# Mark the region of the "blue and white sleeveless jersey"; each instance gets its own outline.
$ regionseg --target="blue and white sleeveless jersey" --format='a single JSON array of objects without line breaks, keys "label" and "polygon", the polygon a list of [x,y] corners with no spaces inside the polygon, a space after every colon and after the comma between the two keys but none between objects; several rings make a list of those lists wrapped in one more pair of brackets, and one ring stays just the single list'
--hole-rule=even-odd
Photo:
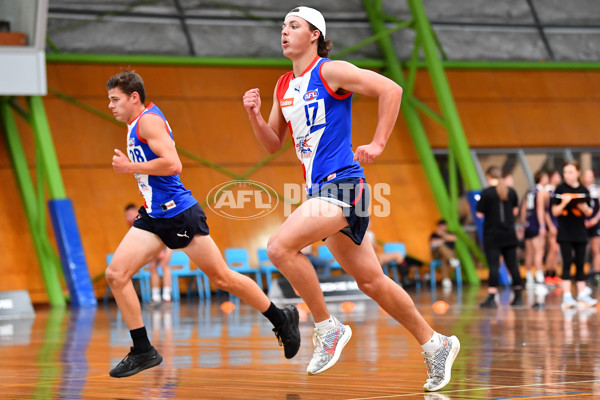
[{"label": "blue and white sleeveless jersey", "polygon": [[364,178],[364,172],[358,161],[353,160],[354,155],[351,140],[351,117],[352,93],[341,95],[335,94],[322,77],[321,72],[322,65],[331,60],[317,57],[300,76],[295,78],[292,71],[281,76],[277,82],[276,95],[283,115],[290,129],[298,158],[302,162],[309,195],[319,190],[324,183],[342,178],[357,177]]},{"label": "blue and white sleeveless jersey", "polygon": [[529,227],[533,229],[539,229],[539,223],[537,213],[537,198],[541,190],[545,189],[538,183],[535,188],[527,192],[526,197],[526,227]]},{"label": "blue and white sleeveless jersey", "polygon": [[[157,218],[170,218],[182,212],[197,203],[196,199],[191,195],[191,192],[184,187],[180,180],[179,175],[163,176],[159,176],[144,174],[134,174],[137,181],[139,189],[145,201],[144,206],[149,216]],[[150,161],[158,157],[149,147],[147,141],[139,136],[138,131],[138,123],[141,117],[146,114],[154,114],[160,117],[164,121],[166,130],[173,139],[173,135],[171,129],[166,119],[160,109],[151,102],[129,126],[128,124],[127,145],[127,153],[130,161],[134,163]]]}]

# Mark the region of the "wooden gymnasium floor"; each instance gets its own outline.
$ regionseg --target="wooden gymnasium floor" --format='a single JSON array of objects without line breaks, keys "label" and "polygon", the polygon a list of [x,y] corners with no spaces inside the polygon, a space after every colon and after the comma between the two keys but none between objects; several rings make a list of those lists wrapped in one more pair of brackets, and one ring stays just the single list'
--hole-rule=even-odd
[{"label": "wooden gymnasium floor", "polygon": [[[595,309],[564,312],[559,308],[560,293],[554,292],[547,297],[547,309],[538,312],[529,307],[509,308],[508,291],[501,294],[503,305],[497,310],[480,310],[477,305],[485,295],[484,288],[466,288],[461,292],[443,293],[439,288],[434,299],[428,289],[409,292],[427,320],[440,332],[457,334],[463,345],[454,367],[452,381],[441,393],[427,394],[422,391],[426,371],[418,344],[395,322],[370,301],[356,302],[354,310],[342,311],[341,304],[331,303],[331,310],[352,327],[354,334],[337,364],[323,374],[308,377],[304,371],[312,353],[312,320],[305,312],[301,313],[302,347],[294,359],[286,361],[266,319],[246,305],[241,303],[228,315],[219,306],[229,297],[214,297],[210,303],[199,302],[197,298],[188,298],[170,308],[157,309],[143,308],[144,319],[155,344],[164,357],[163,365],[128,378],[118,379],[110,378],[107,371],[127,352],[130,341],[127,330],[113,303],[90,310],[57,310],[37,309],[34,321],[0,321],[0,399],[283,399],[287,400],[336,399],[555,399],[600,398],[600,318]],[[444,313],[433,312],[432,300],[446,300],[450,308]]]}]

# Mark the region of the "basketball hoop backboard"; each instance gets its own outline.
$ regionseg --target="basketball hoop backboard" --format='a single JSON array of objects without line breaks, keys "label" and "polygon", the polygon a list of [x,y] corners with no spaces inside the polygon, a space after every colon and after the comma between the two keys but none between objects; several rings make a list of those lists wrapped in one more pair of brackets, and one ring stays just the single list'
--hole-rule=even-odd
[{"label": "basketball hoop backboard", "polygon": [[0,95],[47,95],[45,48],[45,41],[47,24],[48,0],[0,0]]}]

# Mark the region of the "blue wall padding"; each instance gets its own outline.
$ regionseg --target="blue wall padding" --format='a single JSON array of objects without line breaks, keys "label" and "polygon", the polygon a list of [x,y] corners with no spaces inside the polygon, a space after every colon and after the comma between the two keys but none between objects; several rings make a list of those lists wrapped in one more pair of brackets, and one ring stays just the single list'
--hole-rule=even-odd
[{"label": "blue wall padding", "polygon": [[64,273],[65,278],[71,297],[71,304],[74,306],[96,306],[97,302],[91,281],[80,236],[79,231],[71,201],[70,199],[55,199],[48,202],[49,209],[57,243]]}]

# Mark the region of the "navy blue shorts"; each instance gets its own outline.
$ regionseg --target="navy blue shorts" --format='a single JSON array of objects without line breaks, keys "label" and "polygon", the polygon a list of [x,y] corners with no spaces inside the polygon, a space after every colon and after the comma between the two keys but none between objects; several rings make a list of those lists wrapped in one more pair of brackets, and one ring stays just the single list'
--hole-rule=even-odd
[{"label": "navy blue shorts", "polygon": [[539,226],[537,225],[533,226],[527,227],[525,229],[524,235],[525,239],[529,239],[537,237],[539,234]]},{"label": "navy blue shorts", "polygon": [[206,222],[206,215],[198,203],[171,218],[154,218],[149,216],[144,207],[139,208],[139,213],[134,222],[133,226],[140,229],[148,231],[157,235],[163,242],[168,247],[172,249],[179,249],[187,247],[196,234],[205,236],[209,235],[209,228]]},{"label": "navy blue shorts", "polygon": [[339,231],[351,239],[357,245],[361,244],[367,230],[369,222],[369,190],[364,178],[342,178],[338,180],[328,182],[322,186],[320,190],[308,196],[308,198],[319,198],[340,206],[349,225]]},{"label": "navy blue shorts", "polygon": [[600,236],[600,224],[598,224],[588,229],[587,228],[587,232],[588,238],[591,238]]}]

